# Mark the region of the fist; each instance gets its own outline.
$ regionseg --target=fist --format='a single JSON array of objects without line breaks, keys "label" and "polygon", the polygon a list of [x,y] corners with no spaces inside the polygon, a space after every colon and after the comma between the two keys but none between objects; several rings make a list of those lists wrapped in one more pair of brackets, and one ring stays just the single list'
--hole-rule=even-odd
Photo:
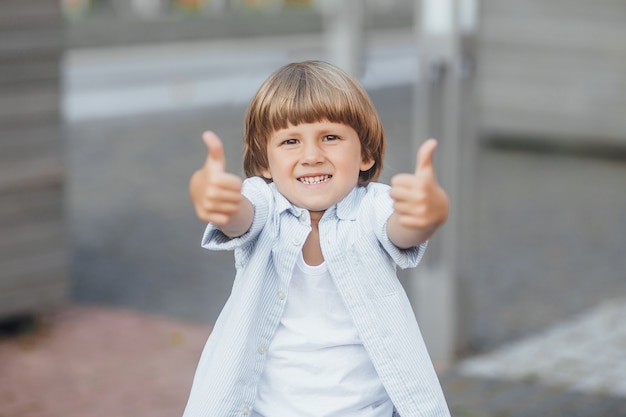
[{"label": "fist", "polygon": [[413,174],[405,173],[394,176],[391,181],[391,190],[390,194],[394,201],[394,210],[398,217],[400,225],[410,228],[419,229],[434,229],[444,223],[448,216],[449,210],[449,200],[447,194],[439,184],[433,166],[433,155],[438,143],[435,139],[429,139],[421,145],[418,151],[416,169]]},{"label": "fist", "polygon": [[190,194],[198,217],[203,221],[212,223],[219,227],[227,225],[238,210],[243,198],[241,191],[243,182],[241,178],[233,174],[226,172],[226,161],[222,141],[212,132],[205,132],[202,137],[207,149],[207,158],[202,168],[195,173],[190,183]]}]

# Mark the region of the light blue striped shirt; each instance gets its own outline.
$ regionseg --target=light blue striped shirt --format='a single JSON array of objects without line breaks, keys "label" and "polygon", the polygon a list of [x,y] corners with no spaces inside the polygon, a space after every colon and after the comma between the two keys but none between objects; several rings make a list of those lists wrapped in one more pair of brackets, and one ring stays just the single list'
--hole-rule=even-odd
[{"label": "light blue striped shirt", "polygon": [[[393,210],[388,186],[376,182],[363,187],[357,187],[348,196],[325,212],[319,223],[320,245],[330,274],[353,320],[361,339],[384,386],[398,413],[403,417],[432,416],[450,416],[448,408],[408,299],[396,275],[396,267],[416,267],[423,253],[426,245],[405,250],[398,249],[389,239],[386,232],[387,221]],[[252,411],[267,349],[279,324],[296,260],[311,229],[309,212],[293,205],[277,191],[276,186],[256,177],[245,180],[242,192],[254,206],[254,219],[249,231],[241,237],[231,239],[209,223],[202,240],[202,247],[214,250],[234,250],[236,270],[232,291],[203,350],[195,375],[184,417],[247,417]]]}]

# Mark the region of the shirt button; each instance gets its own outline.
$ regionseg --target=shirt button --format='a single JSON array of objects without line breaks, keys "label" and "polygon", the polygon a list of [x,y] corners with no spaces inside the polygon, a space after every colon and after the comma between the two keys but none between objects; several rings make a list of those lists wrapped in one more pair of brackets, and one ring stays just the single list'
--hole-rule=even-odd
[{"label": "shirt button", "polygon": [[286,294],[282,291],[279,291],[277,294],[277,295],[280,300],[284,300],[286,298]]},{"label": "shirt button", "polygon": [[295,246],[299,246],[300,244],[300,240],[296,238],[295,237],[292,241],[292,244]]},{"label": "shirt button", "polygon": [[248,415],[250,412],[250,408],[248,406],[244,406],[241,411],[243,415]]},{"label": "shirt button", "polygon": [[259,345],[258,349],[258,353],[260,354],[264,354],[266,351],[266,349],[264,345]]},{"label": "shirt button", "polygon": [[303,211],[302,211],[299,216],[299,218],[301,221],[305,221],[307,217],[305,212]]}]

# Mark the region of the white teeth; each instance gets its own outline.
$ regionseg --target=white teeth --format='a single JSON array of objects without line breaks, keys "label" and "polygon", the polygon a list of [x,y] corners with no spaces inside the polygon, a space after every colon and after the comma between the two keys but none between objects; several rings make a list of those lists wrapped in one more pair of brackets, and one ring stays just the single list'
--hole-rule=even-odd
[{"label": "white teeth", "polygon": [[322,183],[330,179],[332,177],[329,175],[323,175],[321,176],[303,177],[299,178],[299,181],[305,184],[309,184],[309,185]]}]

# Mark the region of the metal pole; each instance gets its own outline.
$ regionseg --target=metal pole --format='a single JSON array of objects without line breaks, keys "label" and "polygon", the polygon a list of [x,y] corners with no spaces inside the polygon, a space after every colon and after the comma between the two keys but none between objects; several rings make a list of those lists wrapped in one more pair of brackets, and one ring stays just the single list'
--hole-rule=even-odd
[{"label": "metal pole", "polygon": [[439,180],[448,193],[451,201],[451,211],[448,221],[431,240],[422,265],[413,272],[409,292],[425,340],[435,364],[444,367],[452,363],[461,344],[460,321],[459,265],[462,258],[462,245],[468,243],[463,238],[460,226],[466,203],[462,197],[467,195],[461,183],[468,174],[469,164],[461,159],[466,157],[465,148],[473,146],[473,132],[466,130],[468,117],[467,110],[472,108],[470,91],[471,77],[466,64],[471,53],[471,43],[463,41],[466,35],[460,27],[472,19],[461,20],[460,11],[469,9],[461,7],[464,0],[416,0],[415,23],[420,74],[415,89],[415,99],[416,113],[414,131],[414,151],[428,137],[438,138],[439,146],[435,155],[435,167]]},{"label": "metal pole", "polygon": [[336,65],[355,77],[360,78],[364,71],[364,48],[365,4],[364,0],[321,0],[320,2],[326,50],[326,59],[332,64]]}]

